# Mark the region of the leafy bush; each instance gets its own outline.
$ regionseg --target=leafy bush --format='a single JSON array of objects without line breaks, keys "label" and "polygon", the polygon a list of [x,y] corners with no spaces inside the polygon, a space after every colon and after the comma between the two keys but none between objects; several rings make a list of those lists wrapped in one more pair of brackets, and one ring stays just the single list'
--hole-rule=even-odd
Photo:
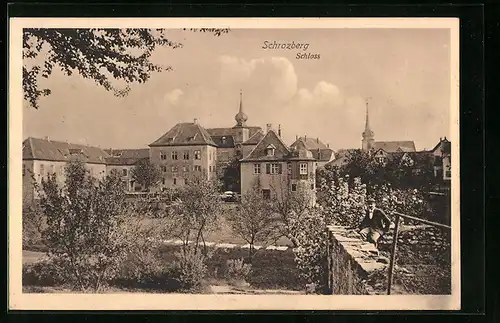
[{"label": "leafy bush", "polygon": [[181,289],[189,291],[196,291],[201,288],[203,279],[207,273],[207,267],[205,261],[207,256],[202,254],[192,247],[185,247],[175,254],[176,259],[173,264],[171,271],[172,278],[178,282]]},{"label": "leafy bush", "polygon": [[328,240],[324,214],[318,210],[311,210],[302,218],[300,232],[298,236],[299,246],[294,249],[295,259],[299,273],[300,279],[307,285],[314,286],[314,292],[321,293],[325,291],[327,286],[327,238]]},{"label": "leafy bush", "polygon": [[44,259],[37,262],[30,264],[24,264],[22,271],[22,284],[25,285],[48,286],[54,286],[59,285],[65,282],[65,278],[61,269],[61,264],[49,259]]},{"label": "leafy bush", "polygon": [[227,275],[228,279],[232,280],[241,281],[246,281],[251,272],[252,268],[252,264],[246,264],[242,258],[238,259],[233,259],[227,260],[226,264],[227,268]]},{"label": "leafy bush", "polygon": [[23,204],[22,217],[22,240],[24,249],[29,249],[33,246],[41,245],[43,242],[42,235],[45,225],[44,217],[41,211],[40,207],[34,204]]}]

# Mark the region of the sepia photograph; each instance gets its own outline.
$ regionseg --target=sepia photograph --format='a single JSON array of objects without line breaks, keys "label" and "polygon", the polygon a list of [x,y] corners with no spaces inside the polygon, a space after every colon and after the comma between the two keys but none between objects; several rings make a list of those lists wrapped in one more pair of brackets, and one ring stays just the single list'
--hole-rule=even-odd
[{"label": "sepia photograph", "polygon": [[9,131],[9,296],[12,309],[364,309],[426,309],[443,310],[460,309],[460,253],[458,19],[440,18],[301,19],[283,18],[74,19],[52,18],[34,19],[10,18]]}]

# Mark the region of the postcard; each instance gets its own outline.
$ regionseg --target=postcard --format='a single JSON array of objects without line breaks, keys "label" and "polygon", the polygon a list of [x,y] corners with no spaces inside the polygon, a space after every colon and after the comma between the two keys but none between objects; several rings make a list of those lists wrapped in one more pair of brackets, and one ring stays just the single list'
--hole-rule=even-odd
[{"label": "postcard", "polygon": [[10,18],[9,101],[9,305],[10,309],[50,310],[460,310],[459,73],[459,20],[448,18]]}]

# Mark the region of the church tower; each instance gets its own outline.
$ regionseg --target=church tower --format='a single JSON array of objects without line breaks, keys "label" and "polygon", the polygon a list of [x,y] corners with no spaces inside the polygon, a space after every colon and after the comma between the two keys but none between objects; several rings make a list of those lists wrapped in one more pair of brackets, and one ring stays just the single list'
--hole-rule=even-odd
[{"label": "church tower", "polygon": [[239,111],[235,116],[236,125],[232,129],[237,129],[235,139],[235,143],[237,146],[242,143],[249,139],[249,130],[246,126],[246,122],[248,119],[247,115],[243,112],[242,93],[241,89],[240,92],[240,98]]},{"label": "church tower", "polygon": [[366,102],[366,115],[365,128],[362,134],[362,147],[363,151],[367,151],[371,150],[374,146],[374,133],[370,128],[369,121],[368,100]]}]

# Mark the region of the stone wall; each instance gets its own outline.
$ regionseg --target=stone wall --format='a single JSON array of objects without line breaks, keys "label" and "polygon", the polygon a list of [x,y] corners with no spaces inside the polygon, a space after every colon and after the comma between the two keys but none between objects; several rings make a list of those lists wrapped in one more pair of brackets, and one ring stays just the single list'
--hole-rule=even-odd
[{"label": "stone wall", "polygon": [[384,290],[381,288],[381,282],[386,283],[388,261],[381,262],[376,249],[373,244],[363,241],[358,233],[341,226],[328,226],[328,238],[328,273],[329,289],[333,295],[365,295],[384,294]]}]

